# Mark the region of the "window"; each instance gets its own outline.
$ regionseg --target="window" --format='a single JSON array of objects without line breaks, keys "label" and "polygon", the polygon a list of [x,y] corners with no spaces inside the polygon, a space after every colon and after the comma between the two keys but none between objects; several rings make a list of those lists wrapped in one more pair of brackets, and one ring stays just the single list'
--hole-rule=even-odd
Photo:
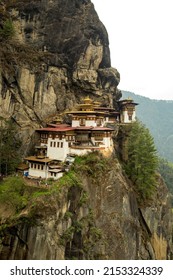
[{"label": "window", "polygon": [[97,126],[101,126],[102,121],[100,120],[102,119],[97,119],[96,122]]},{"label": "window", "polygon": [[54,142],[54,147],[56,147],[56,142]]},{"label": "window", "polygon": [[46,134],[41,134],[41,138],[45,138],[45,139],[49,136]]},{"label": "window", "polygon": [[44,166],[42,164],[41,166],[41,170],[43,170]]},{"label": "window", "polygon": [[31,168],[33,168],[33,163],[31,163]]},{"label": "window", "polygon": [[80,124],[81,126],[85,126],[86,120],[84,119],[80,119]]},{"label": "window", "polygon": [[38,164],[38,169],[40,169],[40,164]]},{"label": "window", "polygon": [[50,145],[51,148],[53,146],[53,142],[51,140]]},{"label": "window", "polygon": [[63,148],[63,142],[61,142],[61,148]]},{"label": "window", "polygon": [[38,168],[37,167],[36,163],[35,165],[34,163],[34,169]]},{"label": "window", "polygon": [[59,149],[59,142],[57,142],[57,146]]}]

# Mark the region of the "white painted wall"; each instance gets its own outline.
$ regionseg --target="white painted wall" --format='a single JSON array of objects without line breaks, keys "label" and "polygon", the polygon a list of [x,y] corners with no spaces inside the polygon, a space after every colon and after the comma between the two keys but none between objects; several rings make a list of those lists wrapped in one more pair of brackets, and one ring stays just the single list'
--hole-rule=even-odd
[{"label": "white painted wall", "polygon": [[112,142],[110,137],[104,137],[103,139],[104,147],[106,148],[110,148],[112,145],[111,146]]},{"label": "white painted wall", "polygon": [[110,148],[112,145],[112,141],[111,137],[103,137],[103,140],[99,141],[95,141],[95,138],[93,137],[91,137],[91,139],[94,145],[95,144],[98,142],[103,142],[103,144],[100,144],[99,147]]},{"label": "white painted wall", "polygon": [[132,121],[136,121],[136,111],[134,109],[132,117]]},{"label": "white painted wall", "polygon": [[72,120],[72,127],[76,127],[80,126],[80,121],[78,120]]},{"label": "white painted wall", "polygon": [[[94,120],[87,120],[86,118],[85,122],[85,126],[91,126],[96,127],[97,126],[97,122]],[[81,126],[80,124],[80,120],[72,120],[72,127],[76,127]],[[105,120],[102,120],[100,127],[103,127],[105,123]]]},{"label": "white painted wall", "polygon": [[34,177],[40,178],[38,177],[40,177],[44,179],[52,178],[56,180],[62,177],[64,173],[62,172],[56,173],[56,176],[50,174],[52,173],[49,170],[48,172],[48,167],[46,164],[46,170],[45,168],[45,164],[43,170],[39,169],[38,168],[38,164],[36,163],[37,164],[37,168],[35,169],[36,168],[31,168],[31,163],[29,163],[29,176]]},{"label": "white painted wall", "polygon": [[[48,140],[48,143],[47,156],[50,158],[64,161],[66,157],[69,152],[69,147],[68,143],[65,138],[61,140],[57,139],[52,140],[50,137]],[[53,146],[51,148],[51,142],[53,142]],[[59,147],[57,146],[57,142],[59,142]],[[63,143],[63,147],[61,147],[61,143]],[[56,143],[56,145],[54,148],[54,143]]]},{"label": "white painted wall", "polygon": [[65,173],[62,172],[56,173],[56,176],[52,175],[51,176],[51,172],[48,172],[48,178],[53,178],[55,180],[60,179],[63,175]]},{"label": "white painted wall", "polygon": [[[126,110],[122,112],[122,116],[124,117],[124,123],[130,123],[136,121],[136,112],[134,109],[132,116],[132,120],[129,120],[129,118],[127,110]],[[122,117],[121,120],[122,122]]]},{"label": "white painted wall", "polygon": [[39,177],[43,178],[47,178],[48,176],[47,166],[46,164],[46,168],[45,170],[45,166],[44,164],[43,170],[39,169],[38,170],[38,165],[36,162],[37,168],[35,169],[36,168],[31,168],[31,163],[29,163],[29,176],[38,177],[39,179]]},{"label": "white painted wall", "polygon": [[93,151],[93,149],[80,149],[74,148],[76,149],[70,148],[70,153],[74,154],[79,156],[84,155],[88,153]]},{"label": "white painted wall", "polygon": [[96,127],[96,123],[95,120],[86,120],[86,122],[85,126],[91,126]]}]

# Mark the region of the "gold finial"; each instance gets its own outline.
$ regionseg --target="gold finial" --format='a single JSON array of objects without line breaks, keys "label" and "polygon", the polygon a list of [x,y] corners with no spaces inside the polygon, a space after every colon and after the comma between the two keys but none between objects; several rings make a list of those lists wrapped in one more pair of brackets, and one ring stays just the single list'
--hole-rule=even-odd
[{"label": "gold finial", "polygon": [[85,99],[84,97],[84,103],[87,104],[91,104],[92,102],[92,101],[89,97],[88,95]]},{"label": "gold finial", "polygon": [[60,115],[55,116],[53,120],[56,124],[61,124],[62,122],[62,114],[58,114]]}]

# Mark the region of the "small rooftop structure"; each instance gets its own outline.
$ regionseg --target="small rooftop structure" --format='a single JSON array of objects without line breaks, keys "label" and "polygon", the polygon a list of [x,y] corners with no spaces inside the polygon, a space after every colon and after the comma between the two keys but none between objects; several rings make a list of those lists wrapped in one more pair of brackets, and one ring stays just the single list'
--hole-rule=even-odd
[{"label": "small rooftop structure", "polygon": [[126,99],[125,99],[117,101],[119,107],[120,115],[120,123],[130,123],[135,121],[136,119],[136,113],[135,106],[139,105],[132,100],[134,99],[128,98]]}]

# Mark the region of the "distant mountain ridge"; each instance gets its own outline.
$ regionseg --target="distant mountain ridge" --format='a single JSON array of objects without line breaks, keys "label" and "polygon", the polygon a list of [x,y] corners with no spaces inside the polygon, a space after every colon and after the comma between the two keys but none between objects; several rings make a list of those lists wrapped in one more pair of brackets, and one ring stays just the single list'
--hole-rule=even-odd
[{"label": "distant mountain ridge", "polygon": [[141,96],[136,94],[132,92],[122,90],[122,98],[126,98],[130,97],[133,98],[135,102],[139,103],[139,106],[136,107],[137,114],[137,118],[145,124],[149,129],[154,139],[156,147],[160,156],[168,160],[169,161],[173,162],[173,101],[161,100],[156,100]]}]

